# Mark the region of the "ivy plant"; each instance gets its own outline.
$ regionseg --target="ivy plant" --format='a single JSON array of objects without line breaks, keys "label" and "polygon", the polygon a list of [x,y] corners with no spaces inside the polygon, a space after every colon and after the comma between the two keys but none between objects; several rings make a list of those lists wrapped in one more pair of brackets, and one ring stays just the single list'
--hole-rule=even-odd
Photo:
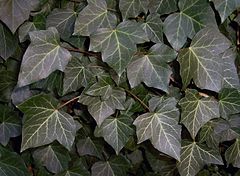
[{"label": "ivy plant", "polygon": [[11,176],[133,176],[205,176],[209,175],[236,176],[240,175],[240,57],[239,52],[240,34],[240,0],[30,0],[0,0],[0,175]]}]

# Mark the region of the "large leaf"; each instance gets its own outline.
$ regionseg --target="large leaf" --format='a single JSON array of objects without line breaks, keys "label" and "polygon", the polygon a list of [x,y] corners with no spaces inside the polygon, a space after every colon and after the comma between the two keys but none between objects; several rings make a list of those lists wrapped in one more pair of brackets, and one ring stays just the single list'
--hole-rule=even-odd
[{"label": "large leaf", "polygon": [[221,19],[222,24],[230,14],[235,10],[240,7],[240,1],[238,0],[212,0],[216,9],[219,12]]},{"label": "large leaf", "polygon": [[96,128],[95,131],[95,135],[98,137],[102,136],[103,138],[104,136],[105,141],[113,147],[117,154],[119,154],[120,151],[125,145],[128,141],[130,137],[130,136],[134,134],[134,131],[131,126],[132,121],[129,117],[123,116],[119,116],[121,117],[113,118],[113,117],[105,119],[101,126]]},{"label": "large leaf", "polygon": [[215,28],[206,28],[198,32],[193,39],[190,47],[181,50],[179,55],[178,60],[180,64],[180,72],[182,79],[184,87],[187,87],[191,80],[192,79],[199,88],[212,90],[213,91],[219,92],[222,86],[222,60],[219,54],[224,52],[228,48],[230,47],[230,41]]},{"label": "large leaf", "polygon": [[215,25],[216,23],[215,19],[214,14],[207,0],[179,0],[178,4],[180,11],[179,13],[175,13],[170,15],[165,19],[164,24],[164,31],[167,38],[169,42],[172,46],[174,49],[178,50],[184,45],[187,40],[187,38],[193,38],[194,35],[201,29],[207,26],[208,25]]},{"label": "large leaf", "polygon": [[5,147],[0,146],[0,175],[3,176],[30,176],[30,175],[26,167],[24,162],[20,156],[17,153],[11,152],[4,148]]},{"label": "large leaf", "polygon": [[140,14],[141,12],[145,12],[146,14],[147,10],[148,0],[120,0],[119,5],[120,10],[124,19],[127,19],[131,17],[134,18]]},{"label": "large leaf", "polygon": [[14,33],[19,26],[26,20],[29,18],[30,11],[34,9],[36,3],[38,3],[38,0],[33,0],[30,2],[27,0],[1,0],[0,3],[0,20],[1,20],[7,25],[10,30]]},{"label": "large leaf", "polygon": [[194,139],[201,127],[209,121],[214,118],[216,118],[220,117],[219,108],[218,102],[212,97],[202,98],[199,95],[197,91],[193,90],[187,90],[186,92],[186,96],[180,100],[179,104],[182,108],[181,121],[186,127],[190,133],[193,139]]},{"label": "large leaf", "polygon": [[18,80],[18,85],[19,87],[27,85],[40,80],[49,76],[53,71],[58,70],[63,71],[69,60],[70,60],[71,56],[70,52],[63,48],[59,46],[60,39],[57,30],[54,28],[49,28],[46,30],[38,31],[34,31],[29,33],[31,39],[31,43],[25,53],[23,57],[23,61],[22,62]]},{"label": "large leaf", "polygon": [[151,13],[157,12],[158,13],[161,15],[164,14],[168,14],[170,13],[178,10],[177,4],[177,0],[150,0],[149,6],[148,6]]},{"label": "large leaf", "polygon": [[102,57],[103,61],[108,63],[117,73],[120,76],[131,60],[132,57],[135,53],[137,51],[136,44],[141,43],[142,43],[148,40],[148,39],[144,31],[140,26],[138,23],[130,21],[124,21],[117,26],[116,29],[104,28],[98,30],[90,36],[90,50],[93,51],[98,52],[102,52]]},{"label": "large leaf", "polygon": [[240,140],[238,137],[235,142],[226,150],[225,155],[226,161],[229,163],[227,164],[231,164],[235,167],[236,167],[240,168]]},{"label": "large leaf", "polygon": [[8,106],[0,105],[0,143],[3,145],[7,145],[8,141],[9,141],[10,137],[15,137],[20,135],[21,133],[21,121],[19,115],[18,117],[18,113],[15,112],[10,108]]},{"label": "large leaf", "polygon": [[170,98],[165,100],[161,98],[159,103],[158,101],[158,105],[155,109],[156,112],[152,112],[146,113],[137,117],[137,119],[133,122],[137,129],[138,144],[148,139],[150,139],[154,147],[160,151],[164,153],[169,155],[178,160],[180,160],[180,150],[181,146],[180,142],[181,138],[181,127],[178,123],[179,117],[179,112],[177,108],[176,107],[176,101],[174,98]]},{"label": "large leaf", "polygon": [[61,37],[69,37],[73,32],[74,28],[74,24],[76,17],[76,12],[70,9],[54,9],[47,18],[46,23],[46,27],[55,27],[58,31],[60,33]]},{"label": "large leaf", "polygon": [[168,92],[168,86],[172,72],[170,68],[167,63],[175,59],[177,53],[173,50],[167,46],[161,43],[158,43],[151,48],[148,54],[138,57],[140,56],[135,56],[135,60],[131,63],[129,65],[127,69],[127,74],[129,82],[131,86],[131,87],[135,87],[141,83],[142,82],[144,82],[147,86],[157,88],[162,90],[166,92]]},{"label": "large leaf", "polygon": [[0,56],[4,59],[6,60],[8,58],[12,55],[13,55],[17,47],[17,40],[16,36],[13,35],[4,25],[0,23]]},{"label": "large leaf", "polygon": [[120,176],[127,175],[126,171],[130,168],[129,167],[130,163],[123,157],[122,156],[118,156],[113,158],[108,161],[105,162],[101,161],[94,163],[91,169],[92,173],[92,175],[97,176]]},{"label": "large leaf", "polygon": [[68,153],[65,148],[64,149],[61,145],[55,144],[53,144],[46,147],[37,149],[33,154],[34,159],[40,161],[44,167],[45,165],[46,167],[50,172],[54,173],[58,173],[62,171],[68,167],[68,162],[70,161],[70,157]]},{"label": "large leaf", "polygon": [[240,90],[232,88],[225,88],[221,90],[219,96],[220,112],[222,117],[227,118],[229,115],[239,113],[240,111]]},{"label": "large leaf", "polygon": [[58,101],[50,95],[40,94],[41,95],[34,96],[24,102],[17,107],[25,114],[25,118],[23,123],[22,138],[22,142],[21,151],[25,150],[32,147],[36,147],[48,144],[56,140],[70,150],[75,138],[76,130],[76,126],[74,121],[72,117],[64,111],[58,110]]},{"label": "large leaf", "polygon": [[181,158],[180,163],[179,161],[177,165],[180,175],[183,176],[194,176],[202,169],[205,164],[214,164],[223,165],[223,162],[220,154],[215,148],[214,150],[207,147],[201,144],[195,143],[197,142],[184,141],[182,146],[181,153]]},{"label": "large leaf", "polygon": [[105,0],[88,0],[88,6],[83,9],[79,14],[76,20],[75,26],[74,29],[74,35],[77,35],[88,36],[98,29],[100,27],[105,27],[103,28],[110,27],[115,27],[117,23],[117,19],[115,15],[111,12],[108,12],[107,8],[107,4]]}]

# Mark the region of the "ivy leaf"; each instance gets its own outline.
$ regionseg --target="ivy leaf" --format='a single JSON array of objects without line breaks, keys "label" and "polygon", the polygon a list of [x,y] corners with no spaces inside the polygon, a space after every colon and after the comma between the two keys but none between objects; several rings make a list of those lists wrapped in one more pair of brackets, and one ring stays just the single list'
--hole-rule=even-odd
[{"label": "ivy leaf", "polygon": [[50,95],[41,94],[32,97],[21,104],[17,107],[25,114],[25,118],[23,123],[22,138],[22,142],[21,151],[25,150],[32,147],[36,147],[48,144],[56,140],[61,144],[65,146],[69,150],[70,150],[75,138],[76,130],[76,126],[74,121],[72,117],[64,111],[58,110],[58,101]]},{"label": "ivy leaf", "polygon": [[120,0],[119,5],[120,10],[122,14],[122,17],[125,19],[138,17],[137,16],[142,12],[146,13],[147,11],[148,0]]},{"label": "ivy leaf", "polygon": [[170,78],[170,76],[172,72],[170,68],[167,63],[170,62],[175,59],[175,58],[177,54],[176,52],[166,45],[161,43],[159,43],[155,45],[150,49],[148,54],[141,57],[137,56],[135,56],[135,60],[131,63],[129,65],[127,69],[127,74],[129,82],[132,88],[137,86],[138,85],[142,82],[144,82],[147,86],[157,88],[162,90],[166,92],[168,92],[168,86]]},{"label": "ivy leaf", "polygon": [[9,176],[30,176],[30,175],[26,167],[24,162],[20,156],[16,153],[15,152],[11,152],[3,147],[1,145],[0,148],[0,175]]},{"label": "ivy leaf", "polygon": [[156,112],[152,112],[146,113],[137,117],[133,124],[135,125],[137,129],[136,128],[137,133],[138,143],[140,143],[148,139],[150,139],[153,146],[161,152],[162,152],[169,155],[178,160],[180,160],[180,150],[181,146],[180,142],[181,138],[181,127],[178,123],[179,117],[179,112],[177,108],[176,107],[176,101],[174,98],[170,98],[165,100],[161,99],[158,106],[156,110]]},{"label": "ivy leaf", "polygon": [[187,90],[186,92],[186,96],[180,100],[179,104],[182,108],[181,121],[186,127],[194,140],[196,136],[201,127],[209,121],[214,118],[216,118],[220,117],[219,108],[218,102],[212,97],[202,98],[199,95],[197,91],[193,90]]},{"label": "ivy leaf", "polygon": [[224,88],[240,88],[239,75],[238,77],[237,69],[235,64],[236,54],[235,49],[231,48],[229,48],[222,54],[223,64],[223,83],[222,83]]},{"label": "ivy leaf", "polygon": [[[29,18],[30,11],[34,9],[35,5],[32,4],[38,4],[38,0],[33,0],[30,4],[28,0],[1,0],[0,3],[0,20],[2,20],[8,27],[12,32],[13,33],[15,33],[16,29],[26,20]],[[9,15],[6,15],[7,14]]]},{"label": "ivy leaf", "polygon": [[103,150],[103,144],[98,140],[94,140],[89,137],[88,137],[84,139],[80,139],[77,144],[77,149],[78,153],[80,156],[89,155],[99,157],[97,158],[102,159],[102,154],[101,154]]},{"label": "ivy leaf", "polygon": [[150,2],[148,6],[149,7],[149,11],[152,13],[156,12],[160,14],[161,15],[165,14],[169,14],[178,10],[177,4],[177,0],[150,0]]},{"label": "ivy leaf", "polygon": [[76,12],[70,9],[54,9],[48,16],[46,22],[46,27],[55,27],[58,31],[60,33],[61,37],[71,37],[69,36],[73,33],[74,27],[74,23],[76,19]]},{"label": "ivy leaf", "polygon": [[121,156],[118,156],[113,158],[108,161],[105,162],[101,161],[94,163],[91,169],[92,173],[92,175],[97,176],[120,176],[127,175],[127,173],[126,173],[129,168],[129,163],[125,158]]},{"label": "ivy leaf", "polygon": [[134,134],[134,130],[131,127],[132,120],[128,117],[124,116],[121,116],[116,118],[112,117],[105,119],[103,123],[102,123],[100,127],[96,127],[95,131],[94,133],[96,137],[100,137],[100,136],[104,137],[105,141],[113,147],[116,152],[117,156],[118,155],[120,151],[125,145],[128,141],[130,137],[130,136]]},{"label": "ivy leaf", "polygon": [[142,43],[146,41],[148,41],[148,39],[144,31],[140,26],[138,23],[130,21],[124,21],[117,26],[116,29],[105,28],[99,29],[94,33],[90,36],[90,50],[93,51],[98,52],[102,52],[102,57],[103,61],[108,63],[117,73],[120,76],[124,71],[124,70],[130,62],[132,57],[137,50],[136,45],[137,44]]},{"label": "ivy leaf", "polygon": [[192,39],[195,34],[201,29],[209,25],[214,26],[216,26],[216,22],[215,19],[214,14],[208,2],[207,1],[197,0],[179,0],[178,4],[180,11],[179,13],[175,13],[170,15],[165,19],[164,24],[164,32],[169,42],[172,46],[174,49],[178,50],[184,45],[188,38]]},{"label": "ivy leaf", "polygon": [[20,26],[18,31],[19,35],[19,39],[21,43],[26,41],[29,37],[29,32],[37,30],[37,28],[35,24],[33,23],[35,22],[25,22],[24,24]]},{"label": "ivy leaf", "polygon": [[89,83],[92,76],[92,74],[87,66],[88,64],[89,66],[90,62],[88,58],[82,55],[78,56],[80,57],[73,57],[66,67],[64,71],[65,76],[64,74],[63,87],[63,94],[65,94],[69,92],[78,90],[79,88],[88,86]]},{"label": "ivy leaf", "polygon": [[214,164],[223,165],[223,162],[220,153],[217,151],[209,148],[201,144],[195,142],[185,141],[184,141],[182,146],[181,153],[181,159],[179,163],[177,165],[179,172],[181,176],[193,176],[197,174],[203,167],[206,164]]},{"label": "ivy leaf", "polygon": [[74,35],[77,35],[88,36],[98,29],[99,27],[103,27],[105,28],[109,27],[110,28],[115,27],[117,23],[117,19],[115,15],[107,10],[107,4],[105,0],[88,0],[88,6],[83,9],[79,14],[76,20],[75,25],[74,31]]},{"label": "ivy leaf", "polygon": [[63,48],[59,46],[60,39],[57,30],[54,28],[50,28],[46,30],[34,31],[29,33],[31,39],[31,43],[25,53],[23,57],[23,61],[22,62],[18,80],[18,86],[21,87],[32,83],[40,80],[49,76],[53,71],[58,70],[63,71],[69,60],[70,60],[71,56],[70,52]]},{"label": "ivy leaf", "polygon": [[62,173],[57,174],[56,176],[90,176],[90,174],[87,170],[82,168],[83,167],[77,166],[62,172]]},{"label": "ivy leaf", "polygon": [[62,171],[68,167],[68,162],[70,161],[70,157],[66,149],[60,145],[54,144],[53,144],[46,147],[38,149],[35,152],[34,150],[33,156],[35,160],[39,160],[42,164],[44,166],[51,172],[54,173],[58,173]]},{"label": "ivy leaf", "polygon": [[154,13],[149,15],[148,15],[145,22],[142,25],[143,28],[149,39],[150,40],[153,42],[157,43],[161,43],[163,39],[163,25],[159,14]]},{"label": "ivy leaf", "polygon": [[0,105],[0,143],[5,146],[6,146],[10,138],[11,137],[15,137],[20,135],[21,133],[21,123],[20,118],[16,112],[15,112],[10,108],[8,106]]},{"label": "ivy leaf", "polygon": [[0,23],[0,55],[3,59],[7,60],[6,59],[13,55],[16,50],[18,41],[17,42],[16,36],[13,35],[5,26]]},{"label": "ivy leaf", "polygon": [[240,1],[238,0],[212,0],[217,11],[218,11],[221,18],[221,19],[222,24],[233,11],[240,7]]},{"label": "ivy leaf", "polygon": [[182,79],[184,87],[187,87],[192,78],[195,83],[199,88],[212,90],[213,91],[219,92],[222,86],[222,62],[221,57],[218,55],[223,52],[231,46],[230,41],[222,34],[218,30],[214,28],[204,28],[196,34],[192,41],[191,46],[188,48],[182,49],[179,54],[178,59],[180,66],[180,72]]},{"label": "ivy leaf", "polygon": [[236,167],[240,168],[240,140],[237,138],[235,142],[226,150],[225,155],[226,160],[228,164],[233,164],[234,167]]},{"label": "ivy leaf", "polygon": [[240,111],[240,90],[232,88],[225,88],[221,90],[219,94],[219,98],[220,112],[222,117],[227,118],[229,115],[239,113]]}]

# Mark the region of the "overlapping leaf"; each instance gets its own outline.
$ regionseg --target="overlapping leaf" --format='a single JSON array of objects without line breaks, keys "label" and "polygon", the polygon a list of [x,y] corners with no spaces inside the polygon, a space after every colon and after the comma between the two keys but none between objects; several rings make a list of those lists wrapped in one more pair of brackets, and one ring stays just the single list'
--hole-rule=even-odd
[{"label": "overlapping leaf", "polygon": [[239,76],[238,75],[236,65],[235,66],[236,53],[235,49],[231,48],[227,49],[222,55],[223,63],[223,83],[222,83],[224,88],[240,88]]},{"label": "overlapping leaf", "polygon": [[150,0],[120,0],[119,5],[120,10],[124,19],[133,18],[137,17],[141,12],[147,13],[145,12],[147,12],[147,8],[148,2]]},{"label": "overlapping leaf", "polygon": [[240,7],[240,1],[238,0],[212,0],[216,9],[219,13],[221,18],[221,22],[224,22],[229,15],[235,10]]},{"label": "overlapping leaf", "polygon": [[168,92],[168,87],[170,76],[172,72],[170,68],[167,63],[175,59],[177,53],[173,50],[167,46],[161,43],[158,43],[152,47],[147,55],[141,56],[136,56],[133,61],[134,62],[130,63],[127,69],[127,74],[129,82],[131,86],[131,87],[135,87],[141,83],[142,82],[144,82],[147,86],[157,88],[162,90],[166,92]]},{"label": "overlapping leaf", "polygon": [[163,39],[163,26],[162,22],[160,18],[160,15],[156,13],[155,13],[148,15],[146,20],[142,25],[142,26],[146,33],[149,39],[150,40],[156,43],[160,43]]},{"label": "overlapping leaf", "polygon": [[149,7],[149,11],[152,13],[156,12],[160,14],[160,15],[164,14],[168,14],[174,12],[178,10],[177,4],[177,0],[150,0],[150,2],[148,6]]},{"label": "overlapping leaf", "polygon": [[72,168],[71,168],[56,175],[57,176],[90,176],[90,174],[87,170],[82,168],[82,166],[77,166]]},{"label": "overlapping leaf", "polygon": [[137,129],[136,130],[138,139],[138,143],[140,143],[148,139],[150,139],[154,147],[160,151],[164,153],[169,155],[178,160],[180,160],[180,152],[181,144],[180,146],[181,134],[181,127],[178,123],[179,117],[179,112],[177,108],[176,107],[176,101],[174,98],[170,98],[165,100],[163,99],[162,98],[155,109],[155,112],[151,112],[138,116],[134,123]]},{"label": "overlapping leaf", "polygon": [[20,118],[16,112],[15,112],[7,106],[1,105],[0,106],[0,143],[5,146],[8,142],[10,138],[11,137],[15,137],[20,135],[21,133],[21,123]]},{"label": "overlapping leaf", "polygon": [[130,164],[124,157],[120,156],[112,158],[108,161],[105,162],[101,161],[94,163],[91,169],[92,173],[92,175],[97,176],[120,176],[127,175],[127,171],[130,166]]},{"label": "overlapping leaf", "polygon": [[175,13],[170,15],[165,19],[164,24],[164,32],[169,42],[172,46],[174,49],[178,50],[184,45],[187,40],[187,38],[193,38],[194,35],[201,29],[209,25],[214,26],[216,23],[215,19],[214,14],[208,2],[204,0],[179,0],[178,4],[180,11],[179,13]]},{"label": "overlapping leaf", "polygon": [[38,2],[38,0],[33,0],[30,2],[27,0],[1,0],[0,3],[0,20],[2,20],[14,34],[16,30],[25,20],[27,20],[29,17],[30,11],[33,10]]},{"label": "overlapping leaf", "polygon": [[37,30],[37,28],[35,24],[33,23],[35,22],[26,22],[20,26],[18,31],[19,35],[19,39],[21,43],[22,42],[26,41],[29,37],[29,32]]},{"label": "overlapping leaf", "polygon": [[222,117],[227,118],[229,115],[239,113],[240,111],[240,90],[232,88],[225,88],[223,89],[222,89],[219,95],[220,112]]},{"label": "overlapping leaf", "polygon": [[125,145],[128,141],[130,137],[130,136],[134,134],[134,130],[131,128],[131,124],[132,120],[128,117],[124,116],[119,116],[121,117],[113,118],[113,117],[105,119],[101,126],[96,128],[95,131],[95,136],[100,137],[100,136],[104,137],[105,141],[113,147],[117,154],[119,154],[120,151]]},{"label": "overlapping leaf", "polygon": [[74,24],[76,17],[76,12],[70,9],[54,9],[48,16],[46,22],[46,27],[55,27],[63,38],[68,37],[73,33],[74,28]]},{"label": "overlapping leaf", "polygon": [[13,55],[17,47],[17,41],[16,36],[13,35],[5,26],[0,23],[0,56],[4,59],[6,60],[8,58],[12,55]]},{"label": "overlapping leaf", "polygon": [[193,139],[194,139],[198,132],[201,127],[206,123],[211,120],[211,119],[220,117],[219,108],[218,102],[212,97],[205,98],[201,98],[196,90],[188,90],[186,91],[186,95],[185,97],[181,99],[179,103],[182,109],[181,120],[181,121],[186,127],[190,133]]},{"label": "overlapping leaf", "polygon": [[117,73],[118,75],[122,74],[124,70],[130,62],[132,57],[135,53],[137,51],[136,44],[141,43],[142,43],[148,40],[148,39],[144,31],[140,26],[138,23],[130,21],[124,21],[117,26],[116,29],[104,28],[98,30],[90,36],[90,50],[93,51],[98,52],[102,52],[102,57],[103,61],[108,63]]},{"label": "overlapping leaf", "polygon": [[240,168],[240,140],[238,137],[235,142],[228,148],[225,154],[225,157],[228,163],[229,164],[233,164],[234,167],[236,167]]},{"label": "overlapping leaf", "polygon": [[185,141],[184,141],[182,146],[181,153],[181,158],[180,163],[179,161],[177,165],[180,175],[183,176],[194,176],[202,169],[205,164],[214,164],[223,165],[223,162],[220,154],[215,148],[214,150],[207,147],[201,144],[195,142]]},{"label": "overlapping leaf", "polygon": [[49,76],[53,71],[58,70],[63,71],[71,57],[71,55],[69,51],[63,48],[59,45],[60,39],[57,30],[54,28],[48,28],[47,30],[35,31],[29,33],[31,39],[31,43],[24,55],[18,80],[18,85],[19,87],[27,85],[40,80]]},{"label": "overlapping leaf", "polygon": [[53,173],[58,173],[62,171],[68,167],[68,162],[70,161],[70,157],[68,153],[65,148],[64,149],[61,145],[55,144],[53,144],[46,147],[37,149],[33,154],[34,159],[40,161],[44,167],[45,165],[47,169]]},{"label": "overlapping leaf", "polygon": [[1,146],[0,147],[0,175],[5,176],[30,176],[30,175],[26,167],[24,162],[20,156],[18,154],[14,152],[10,152],[10,151]]},{"label": "overlapping leaf", "polygon": [[25,150],[32,147],[36,147],[48,144],[56,140],[70,150],[75,138],[76,132],[76,126],[74,121],[72,117],[64,111],[58,110],[58,101],[50,95],[40,94],[41,95],[34,96],[24,102],[17,107],[25,114],[25,118],[23,123],[22,138],[22,142],[21,151]]},{"label": "overlapping leaf", "polygon": [[110,28],[115,27],[117,23],[117,19],[115,15],[111,12],[108,12],[107,8],[107,4],[105,0],[88,0],[88,6],[83,9],[79,14],[76,20],[74,30],[74,35],[77,35],[88,36],[98,29],[99,27],[103,27],[105,28],[109,27]]},{"label": "overlapping leaf", "polygon": [[218,92],[222,87],[222,62],[221,57],[218,55],[223,52],[230,47],[230,41],[218,31],[218,29],[210,27],[212,28],[205,28],[198,32],[193,39],[190,47],[181,50],[178,57],[178,60],[180,64],[180,72],[182,79],[184,87],[186,87],[190,82],[192,78],[194,82],[199,88],[207,89]]}]

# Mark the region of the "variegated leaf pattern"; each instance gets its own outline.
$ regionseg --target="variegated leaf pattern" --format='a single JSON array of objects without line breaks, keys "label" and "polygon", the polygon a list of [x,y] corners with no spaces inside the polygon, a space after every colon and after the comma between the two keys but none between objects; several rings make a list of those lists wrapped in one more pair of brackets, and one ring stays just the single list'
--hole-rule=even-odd
[{"label": "variegated leaf pattern", "polygon": [[54,71],[57,70],[63,71],[65,68],[71,57],[71,55],[69,51],[59,45],[60,41],[58,31],[52,27],[45,30],[29,32],[31,43],[24,54],[18,79],[18,87],[22,87],[47,77]]},{"label": "variegated leaf pattern", "polygon": [[88,6],[85,7],[79,14],[76,20],[74,30],[74,35],[77,35],[88,36],[98,29],[100,27],[101,27],[108,28],[106,27],[112,28],[116,26],[117,24],[117,19],[116,15],[111,12],[108,12],[107,8],[107,4],[105,0],[88,0]]},{"label": "variegated leaf pattern", "polygon": [[[174,13],[170,15],[165,19],[164,24],[164,32],[169,42],[172,46],[174,49],[178,50],[183,47],[188,38],[192,39],[195,34],[201,29],[209,25],[214,26],[216,26],[216,22],[215,19],[214,14],[208,2],[204,0],[179,0],[178,4],[180,11],[179,13]],[[192,13],[193,11],[197,13]]]},{"label": "variegated leaf pattern", "polygon": [[70,150],[74,141],[76,133],[76,125],[72,117],[64,111],[58,110],[59,103],[56,99],[49,95],[44,94],[40,94],[32,97],[24,102],[17,107],[24,113],[25,117],[23,124],[22,137],[22,141],[21,152],[29,148],[42,146],[50,143],[56,140],[65,147]]},{"label": "variegated leaf pattern", "polygon": [[141,27],[139,23],[134,22],[130,21],[124,21],[117,26],[116,29],[106,28],[99,29],[90,36],[90,50],[93,51],[98,52],[102,52],[102,57],[103,61],[110,65],[117,73],[120,76],[124,71],[128,64],[130,63],[131,59],[137,50],[136,44],[143,43],[148,40],[147,36],[144,31]]},{"label": "variegated leaf pattern", "polygon": [[179,112],[177,108],[176,107],[176,101],[174,98],[170,98],[165,100],[162,98],[159,103],[157,108],[156,108],[155,112],[151,112],[143,114],[137,117],[133,123],[136,127],[138,142],[139,143],[149,139],[155,148],[164,153],[176,159],[176,160],[180,160],[181,136],[181,127],[178,123],[179,117]]},{"label": "variegated leaf pattern", "polygon": [[199,88],[206,89],[214,91],[219,92],[222,87],[222,60],[220,54],[230,47],[231,44],[229,40],[215,28],[209,27],[211,28],[205,28],[198,32],[193,39],[190,48],[185,48],[181,50],[178,56],[178,60],[181,68],[180,71],[184,87],[187,87],[191,80],[192,79]]},{"label": "variegated leaf pattern", "polygon": [[202,144],[201,144],[194,142],[187,141],[183,141],[181,152],[181,158],[180,162],[177,163],[177,167],[181,176],[194,176],[207,164],[214,164],[223,165],[223,162],[220,153],[215,149],[211,149]]},{"label": "variegated leaf pattern", "polygon": [[212,97],[210,97],[204,98],[206,97],[201,98],[196,90],[188,90],[190,89],[186,90],[186,96],[180,100],[179,104],[182,108],[181,121],[188,130],[190,133],[193,139],[195,139],[195,137],[202,126],[212,119],[220,117],[219,109],[219,105],[217,101]]}]

